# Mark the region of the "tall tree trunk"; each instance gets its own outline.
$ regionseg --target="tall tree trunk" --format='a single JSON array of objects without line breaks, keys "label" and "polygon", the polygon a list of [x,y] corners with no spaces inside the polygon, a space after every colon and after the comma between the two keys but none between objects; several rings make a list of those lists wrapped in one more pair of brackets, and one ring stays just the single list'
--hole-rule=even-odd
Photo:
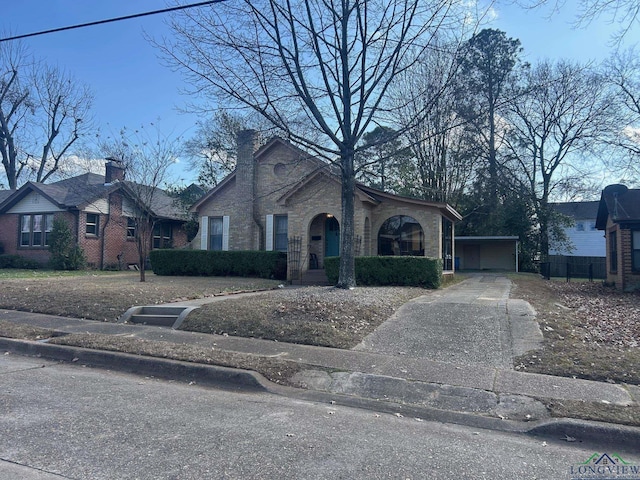
[{"label": "tall tree trunk", "polygon": [[339,278],[337,287],[346,289],[356,287],[355,270],[355,252],[354,243],[355,237],[354,204],[355,182],[354,159],[354,148],[348,148],[342,151],[341,157],[342,179],[342,186],[341,190],[342,200],[342,216],[340,242],[340,265]]}]

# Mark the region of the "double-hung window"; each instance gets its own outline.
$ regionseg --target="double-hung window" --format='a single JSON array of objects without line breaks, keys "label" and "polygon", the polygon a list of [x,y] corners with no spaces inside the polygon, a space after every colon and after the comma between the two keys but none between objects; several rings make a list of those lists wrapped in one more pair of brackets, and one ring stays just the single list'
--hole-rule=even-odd
[{"label": "double-hung window", "polygon": [[266,230],[265,234],[266,242],[265,246],[267,251],[280,251],[287,252],[288,248],[288,219],[287,215],[270,215],[272,214],[266,216]]},{"label": "double-hung window", "polygon": [[98,236],[99,228],[99,215],[94,213],[86,213],[86,235],[91,236]]},{"label": "double-hung window", "polygon": [[53,214],[28,214],[21,216],[20,225],[20,246],[23,247],[44,248],[48,246],[50,234],[53,226]]},{"label": "double-hung window", "polygon": [[223,217],[209,217],[209,250],[214,250],[219,251],[223,250]]},{"label": "double-hung window", "polygon": [[286,252],[288,249],[288,219],[287,215],[274,215],[274,250]]},{"label": "double-hung window", "polygon": [[159,223],[154,226],[153,235],[153,249],[166,248],[171,248],[172,244],[172,231],[171,224],[167,223]]},{"label": "double-hung window", "polygon": [[200,247],[202,250],[229,251],[230,217],[226,215],[221,216],[202,216],[200,219],[200,228],[201,242]]},{"label": "double-hung window", "polygon": [[136,221],[134,218],[128,217],[127,220],[127,228],[126,235],[127,239],[135,239],[136,235]]}]

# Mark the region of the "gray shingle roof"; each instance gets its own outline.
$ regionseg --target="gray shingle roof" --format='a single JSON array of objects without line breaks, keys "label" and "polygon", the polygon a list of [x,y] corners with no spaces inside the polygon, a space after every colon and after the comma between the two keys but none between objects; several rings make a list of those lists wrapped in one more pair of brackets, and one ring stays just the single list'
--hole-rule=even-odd
[{"label": "gray shingle roof", "polygon": [[586,202],[574,202],[552,203],[551,205],[553,209],[559,213],[570,217],[576,220],[583,220],[594,219],[597,217],[599,202],[597,201],[588,201]]},{"label": "gray shingle roof", "polygon": [[173,197],[168,196],[164,190],[156,188],[150,196],[151,187],[138,185],[132,182],[117,182],[110,184],[104,184],[104,176],[92,173],[88,173],[49,184],[30,182],[17,190],[0,190],[0,203],[4,208],[5,201],[13,205],[22,198],[30,188],[41,193],[61,208],[72,209],[79,209],[96,200],[105,197],[110,192],[124,187],[130,193],[146,192],[140,198],[152,198],[151,210],[153,215],[160,218],[179,220],[185,220],[185,214],[183,209]]}]

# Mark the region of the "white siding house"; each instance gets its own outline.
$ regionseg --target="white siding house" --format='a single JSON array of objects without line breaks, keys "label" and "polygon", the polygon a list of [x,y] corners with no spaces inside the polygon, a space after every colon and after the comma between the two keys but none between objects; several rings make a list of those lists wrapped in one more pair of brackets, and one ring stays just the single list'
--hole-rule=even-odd
[{"label": "white siding house", "polygon": [[567,236],[570,239],[573,249],[550,247],[549,255],[583,256],[588,257],[606,257],[606,244],[604,236],[602,232],[596,229],[596,219],[598,211],[599,202],[595,201],[593,202],[576,202],[556,203],[552,204],[554,209],[561,214],[570,217],[573,221],[572,225],[564,229]]}]

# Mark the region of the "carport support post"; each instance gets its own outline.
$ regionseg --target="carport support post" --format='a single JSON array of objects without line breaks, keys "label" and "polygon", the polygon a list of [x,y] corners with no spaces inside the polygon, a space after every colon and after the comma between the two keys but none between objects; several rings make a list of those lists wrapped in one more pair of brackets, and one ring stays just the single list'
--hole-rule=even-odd
[{"label": "carport support post", "polygon": [[515,272],[518,273],[519,271],[519,242],[517,239],[515,242]]}]

